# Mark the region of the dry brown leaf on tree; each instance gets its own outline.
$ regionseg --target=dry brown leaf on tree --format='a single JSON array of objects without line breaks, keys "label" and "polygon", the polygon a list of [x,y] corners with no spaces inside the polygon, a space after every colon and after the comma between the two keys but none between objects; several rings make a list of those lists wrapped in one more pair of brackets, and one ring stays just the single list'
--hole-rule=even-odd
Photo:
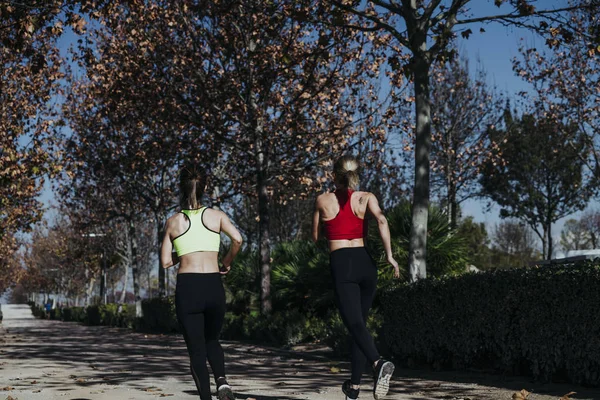
[{"label": "dry brown leaf on tree", "polygon": [[531,393],[524,389],[520,390],[522,391],[516,392],[512,395],[512,399],[515,400],[527,400],[529,395],[531,394]]}]

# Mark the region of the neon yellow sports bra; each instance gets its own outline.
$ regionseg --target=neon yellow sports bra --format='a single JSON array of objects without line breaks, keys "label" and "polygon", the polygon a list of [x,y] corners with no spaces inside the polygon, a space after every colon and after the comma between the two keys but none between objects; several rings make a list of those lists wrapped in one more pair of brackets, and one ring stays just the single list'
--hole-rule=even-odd
[{"label": "neon yellow sports bra", "polygon": [[180,212],[187,216],[190,225],[187,230],[172,241],[178,257],[189,253],[201,251],[213,251],[218,252],[220,244],[220,234],[207,228],[203,221],[203,215],[207,207],[203,207],[196,210],[183,210]]}]

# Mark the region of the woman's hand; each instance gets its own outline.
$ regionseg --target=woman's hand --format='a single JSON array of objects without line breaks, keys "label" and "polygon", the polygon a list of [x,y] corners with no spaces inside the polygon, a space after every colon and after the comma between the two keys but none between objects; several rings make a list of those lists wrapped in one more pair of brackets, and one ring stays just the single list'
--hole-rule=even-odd
[{"label": "woman's hand", "polygon": [[228,274],[231,269],[231,266],[229,265],[221,265],[219,268],[219,272],[221,275],[225,275]]},{"label": "woman's hand", "polygon": [[394,269],[394,278],[399,278],[400,276],[398,264],[396,260],[394,259],[392,255],[388,255],[387,257],[387,261]]},{"label": "woman's hand", "polygon": [[219,271],[221,275],[226,275],[231,269],[231,264],[233,260],[232,259],[228,253],[223,259],[222,258],[221,264],[219,267]]}]

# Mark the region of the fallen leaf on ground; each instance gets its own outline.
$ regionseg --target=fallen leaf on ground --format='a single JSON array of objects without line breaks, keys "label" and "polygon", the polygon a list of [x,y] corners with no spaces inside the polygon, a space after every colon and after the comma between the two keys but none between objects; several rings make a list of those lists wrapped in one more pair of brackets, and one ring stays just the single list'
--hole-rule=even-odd
[{"label": "fallen leaf on ground", "polygon": [[169,394],[161,393],[159,397],[165,397],[174,396],[174,394]]},{"label": "fallen leaf on ground", "polygon": [[330,372],[333,373],[340,373],[340,368],[336,367],[331,367]]},{"label": "fallen leaf on ground", "polygon": [[528,397],[531,393],[524,389],[523,388],[520,392],[516,392],[512,395],[512,399],[515,400],[527,400]]},{"label": "fallen leaf on ground", "polygon": [[151,387],[149,388],[143,389],[143,391],[150,392],[156,392],[161,391],[163,390],[159,388],[155,388]]},{"label": "fallen leaf on ground", "polygon": [[5,391],[12,391],[14,388],[10,386],[7,386],[0,389],[0,390]]},{"label": "fallen leaf on ground", "polygon": [[576,394],[576,392],[569,392],[559,399],[560,400],[571,400],[570,396]]}]

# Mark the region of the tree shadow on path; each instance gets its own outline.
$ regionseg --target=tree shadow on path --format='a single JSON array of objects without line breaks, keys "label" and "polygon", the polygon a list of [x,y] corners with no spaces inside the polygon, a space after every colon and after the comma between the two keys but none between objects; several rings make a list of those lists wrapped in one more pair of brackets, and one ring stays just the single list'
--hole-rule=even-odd
[{"label": "tree shadow on path", "polygon": [[[2,359],[21,361],[29,364],[33,362],[39,375],[25,379],[43,379],[46,387],[67,391],[64,377],[54,379],[51,371],[58,368],[69,371],[68,379],[74,386],[98,389],[98,385],[125,386],[147,392],[160,391],[161,382],[174,379],[181,382],[180,394],[190,396],[197,396],[189,371],[189,361],[184,341],[180,335],[145,334],[117,328],[87,326],[75,323],[32,319],[28,317],[7,319],[5,314],[5,331],[0,337],[4,341],[0,355]],[[332,357],[330,352],[303,353],[246,343],[224,341],[223,345],[226,356],[227,372],[233,384],[243,381],[236,399],[254,398],[258,400],[285,400],[314,398],[325,399],[342,398],[340,385],[348,376],[349,363]],[[572,399],[600,399],[600,391],[585,390],[574,385],[548,385],[532,383],[526,379],[482,374],[402,370],[397,371],[389,398],[407,400],[468,398],[482,400],[498,400],[496,388],[514,392],[524,388],[537,394],[547,394],[556,399],[572,390],[579,393]],[[373,379],[365,377],[363,391],[368,398]],[[335,373],[333,366],[341,369],[342,373]],[[262,395],[262,393],[275,393],[278,395]],[[16,388],[21,382],[12,383]]]}]

